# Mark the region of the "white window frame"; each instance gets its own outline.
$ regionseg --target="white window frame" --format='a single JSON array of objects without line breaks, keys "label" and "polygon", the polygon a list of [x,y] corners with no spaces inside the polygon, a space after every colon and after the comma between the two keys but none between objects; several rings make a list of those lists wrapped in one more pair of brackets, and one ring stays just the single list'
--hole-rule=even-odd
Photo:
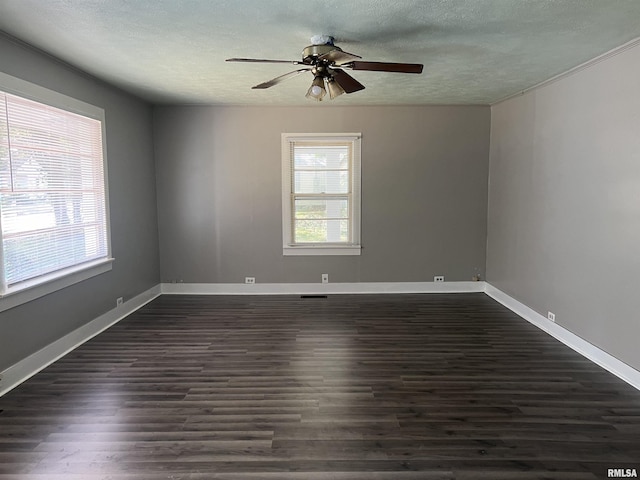
[{"label": "white window frame", "polygon": [[[101,121],[102,130],[103,166],[107,252],[107,257],[63,269],[9,286],[0,291],[0,312],[4,311],[101,274],[111,270],[113,261],[111,250],[111,244],[109,204],[107,180],[108,176],[106,146],[105,113],[103,109],[76,99],[0,72],[0,90],[21,97]],[[0,257],[0,268],[4,269],[3,261]]]},{"label": "white window frame", "polygon": [[[282,213],[283,235],[283,256],[312,255],[361,255],[361,133],[282,133]],[[294,198],[292,168],[292,149],[295,142],[314,142],[330,144],[335,143],[351,143],[352,156],[350,186],[350,222],[349,226],[350,242],[314,243],[294,243],[293,238],[293,204]]]}]

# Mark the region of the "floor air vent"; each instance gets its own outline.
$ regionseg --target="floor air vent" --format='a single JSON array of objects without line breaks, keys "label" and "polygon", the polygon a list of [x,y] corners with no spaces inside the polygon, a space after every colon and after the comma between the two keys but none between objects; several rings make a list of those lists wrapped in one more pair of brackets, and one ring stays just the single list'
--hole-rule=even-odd
[{"label": "floor air vent", "polygon": [[301,297],[299,298],[306,299],[324,299],[328,298],[327,295],[301,295]]}]

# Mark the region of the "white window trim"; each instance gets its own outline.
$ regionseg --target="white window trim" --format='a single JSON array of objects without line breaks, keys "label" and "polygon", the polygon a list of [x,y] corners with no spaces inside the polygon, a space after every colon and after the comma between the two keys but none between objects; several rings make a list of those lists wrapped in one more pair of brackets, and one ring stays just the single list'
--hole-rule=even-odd
[{"label": "white window trim", "polygon": [[10,287],[0,294],[0,312],[10,309],[106,272],[112,269],[113,259],[111,249],[110,214],[109,210],[108,179],[106,144],[105,111],[101,108],[15,77],[0,72],[0,89],[8,93],[99,120],[102,126],[103,167],[105,187],[105,205],[107,241],[107,257],[98,260],[77,265],[20,283]]},{"label": "white window trim", "polygon": [[[283,133],[281,146],[282,160],[282,192],[283,256],[346,255],[361,255],[361,133]],[[291,142],[307,141],[352,142],[352,165],[351,222],[350,227],[352,242],[348,243],[293,244],[292,239],[291,170]]]}]

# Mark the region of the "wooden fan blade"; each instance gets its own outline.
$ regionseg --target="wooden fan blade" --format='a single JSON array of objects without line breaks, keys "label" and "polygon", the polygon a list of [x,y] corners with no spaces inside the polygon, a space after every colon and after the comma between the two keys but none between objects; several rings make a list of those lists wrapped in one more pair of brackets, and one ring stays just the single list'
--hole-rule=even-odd
[{"label": "wooden fan blade", "polygon": [[302,63],[298,61],[280,60],[259,59],[243,58],[231,58],[225,60],[228,62],[234,62],[257,63],[278,63],[297,64]]},{"label": "wooden fan blade", "polygon": [[334,80],[346,93],[351,93],[365,89],[364,85],[363,85],[350,75],[344,71],[340,69],[330,69]]},{"label": "wooden fan blade", "polygon": [[344,63],[353,61],[363,57],[336,49],[338,50],[333,50],[319,57],[320,60],[326,60],[337,65],[340,65]]},{"label": "wooden fan blade", "polygon": [[403,63],[382,62],[353,61],[341,66],[355,70],[380,71],[386,72],[413,73],[420,74],[423,70],[423,64],[417,64]]},{"label": "wooden fan blade", "polygon": [[268,81],[252,87],[252,89],[265,89],[280,83],[284,81],[294,77],[304,72],[311,70],[311,67],[305,68],[286,73],[286,74],[279,76]]}]

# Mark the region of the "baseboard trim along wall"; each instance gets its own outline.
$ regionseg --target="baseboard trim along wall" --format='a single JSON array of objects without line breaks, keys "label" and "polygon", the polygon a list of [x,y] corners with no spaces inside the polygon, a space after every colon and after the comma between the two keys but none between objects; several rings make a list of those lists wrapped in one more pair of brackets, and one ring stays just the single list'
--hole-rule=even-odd
[{"label": "baseboard trim along wall", "polygon": [[529,322],[547,333],[575,351],[637,389],[640,390],[640,372],[580,337],[562,327],[498,289],[486,282],[486,294]]},{"label": "baseboard trim along wall", "polygon": [[163,294],[229,295],[288,295],[311,294],[373,294],[396,293],[475,293],[484,292],[486,288],[483,281],[461,282],[373,282],[351,283],[256,283],[252,284],[230,283],[211,283],[207,284],[193,283],[161,283],[161,290]]},{"label": "baseboard trim along wall", "polygon": [[1,372],[0,397],[71,351],[110,327],[151,301],[161,294],[161,287],[157,285],[118,306],[43,348]]},{"label": "baseboard trim along wall", "polygon": [[500,290],[485,282],[400,282],[392,283],[382,282],[360,283],[300,284],[209,284],[165,283],[156,286],[127,301],[121,306],[109,311],[85,325],[77,329],[0,373],[0,397],[52,363],[153,300],[162,294],[227,295],[290,295],[313,294],[380,294],[403,293],[484,293],[521,317],[640,391],[640,372],[590,343],[553,322]]}]

